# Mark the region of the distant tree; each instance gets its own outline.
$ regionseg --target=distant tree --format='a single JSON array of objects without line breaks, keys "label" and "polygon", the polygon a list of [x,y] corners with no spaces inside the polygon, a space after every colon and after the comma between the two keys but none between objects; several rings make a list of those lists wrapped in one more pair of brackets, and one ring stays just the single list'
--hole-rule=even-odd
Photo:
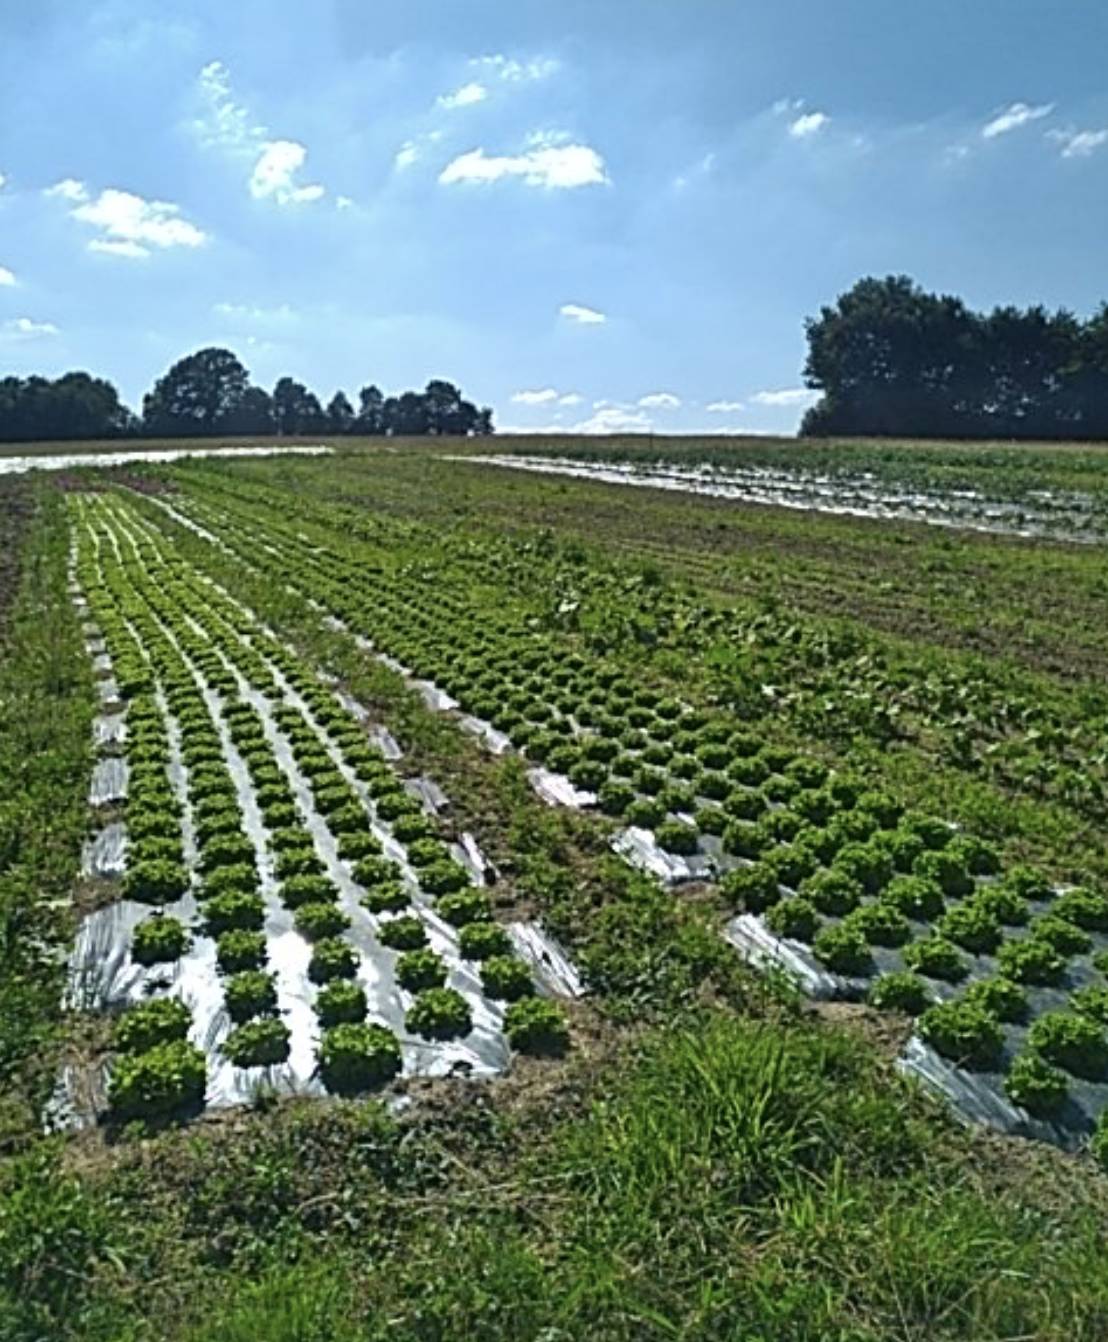
[{"label": "distant tree", "polygon": [[282,377],[276,385],[272,396],[274,421],[278,434],[285,436],[324,431],[327,426],[327,419],[317,397],[306,386],[289,377]]},{"label": "distant tree", "polygon": [[1103,407],[1108,373],[1108,320],[1103,311],[1085,326],[1069,312],[1002,307],[987,315],[971,312],[959,298],[928,294],[906,276],[864,279],[806,324],[809,350],[805,371],[806,383],[824,394],[806,415],[801,432],[810,435],[858,434],[930,437],[1044,438],[1103,435],[1108,432]]},{"label": "distant tree", "polygon": [[242,405],[249,383],[247,370],[232,352],[217,348],[206,348],[179,361],[155,385],[154,390],[145,397],[143,407],[143,430],[154,436],[179,436],[209,435],[225,432]]},{"label": "distant tree", "polygon": [[384,398],[379,388],[371,384],[362,388],[359,394],[359,408],[356,424],[357,433],[366,435],[378,435],[385,432],[383,412]]},{"label": "distant tree", "polygon": [[63,440],[118,437],[134,431],[136,418],[120,401],[116,388],[107,380],[95,378],[84,372],[71,372],[53,381],[35,376],[25,379],[10,377],[0,380],[0,441]]},{"label": "distant tree", "polygon": [[230,434],[249,436],[268,436],[273,434],[275,427],[272,400],[268,392],[259,387],[249,386],[246,391],[241,402],[229,419],[226,431]]},{"label": "distant tree", "polygon": [[340,390],[335,393],[327,408],[326,414],[329,431],[334,434],[348,434],[352,432],[355,419],[355,413],[353,407],[344,392]]},{"label": "distant tree", "polygon": [[478,411],[473,431],[476,436],[491,436],[494,432],[493,417],[494,413],[492,407],[483,407]]}]

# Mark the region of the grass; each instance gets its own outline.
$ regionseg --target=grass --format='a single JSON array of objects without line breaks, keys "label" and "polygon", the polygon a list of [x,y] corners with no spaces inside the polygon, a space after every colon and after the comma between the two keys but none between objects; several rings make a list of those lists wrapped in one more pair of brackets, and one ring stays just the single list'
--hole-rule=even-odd
[{"label": "grass", "polygon": [[[1103,1274],[1103,1182],[1078,1188],[1055,1168],[1001,1170],[977,1138],[978,1168],[957,1154],[949,1127],[903,1085],[891,1082],[871,1048],[840,1029],[798,1019],[744,1020],[718,1010],[700,1011],[638,1041],[617,1060],[570,1063],[552,1092],[506,1105],[493,1093],[435,1105],[405,1122],[370,1104],[302,1107],[241,1119],[226,1133],[164,1135],[78,1176],[64,1171],[54,1152],[22,1164],[23,1195],[10,1203],[0,1240],[0,1277],[13,1292],[0,1316],[6,1338],[220,1340],[538,1338],[843,1340],[1064,1338],[1100,1336],[1108,1321],[1108,1293]],[[1064,1196],[1074,1199],[1062,1212],[1035,1203]]]},{"label": "grass", "polygon": [[[501,914],[538,915],[572,949],[593,993],[571,1011],[574,1048],[564,1062],[524,1059],[494,1083],[408,1082],[405,1113],[363,1101],[279,1102],[260,1092],[255,1106],[154,1135],[42,1139],[35,1122],[68,1027],[58,1008],[59,961],[73,914],[64,904],[84,827],[92,688],[64,578],[66,545],[57,493],[36,482],[33,527],[14,532],[20,577],[0,670],[0,795],[31,840],[26,864],[0,872],[0,1048],[5,1096],[0,1137],[0,1337],[17,1342],[366,1342],[632,1340],[838,1342],[1060,1341],[1108,1336],[1108,1180],[1087,1160],[961,1128],[895,1076],[891,1061],[906,1027],[857,1012],[846,1026],[801,1008],[789,993],[744,971],[717,931],[726,909],[712,890],[666,891],[608,854],[609,821],[549,808],[534,797],[518,759],[493,757],[289,593],[169,522],[150,501],[135,506],[394,732],[405,750],[401,771],[433,778],[452,800],[451,824],[471,831],[501,873],[492,893]],[[478,607],[509,608],[579,647],[603,647],[631,679],[709,704],[769,683],[782,693],[734,700],[763,736],[859,769],[874,784],[998,839],[1005,851],[1056,872],[1108,873],[1103,816],[955,752],[954,707],[939,696],[889,737],[882,716],[896,686],[965,684],[981,717],[1018,694],[1086,734],[1102,716],[1107,591],[1097,551],[792,514],[441,463],[438,443],[343,441],[335,459],[185,466],[148,474],[266,524],[296,496],[296,527],[352,565],[420,572]],[[821,445],[728,444],[727,452],[834,452],[840,460],[993,478],[1029,470],[1097,489],[1102,472],[1096,450]],[[682,622],[691,608],[729,611],[746,634],[704,644]],[[1049,763],[1064,747],[1047,739],[1040,751]],[[575,593],[572,628],[558,608]]]}]

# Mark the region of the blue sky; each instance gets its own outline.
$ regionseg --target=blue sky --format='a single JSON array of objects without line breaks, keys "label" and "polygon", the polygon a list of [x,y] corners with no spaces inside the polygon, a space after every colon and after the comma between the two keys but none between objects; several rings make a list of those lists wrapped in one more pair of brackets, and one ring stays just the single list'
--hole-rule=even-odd
[{"label": "blue sky", "polygon": [[541,428],[791,431],[802,411],[803,318],[866,273],[902,272],[978,305],[1039,302],[1087,312],[1108,296],[1104,265],[1108,218],[1108,7],[1103,0],[932,0],[927,6],[876,0],[315,0],[202,0],[154,5],[147,0],[4,0],[0,19],[0,374],[85,368],[112,378],[132,405],[174,359],[209,342],[233,347],[263,386],[290,372],[328,396],[375,381],[389,392],[444,375],[496,410],[499,425]]}]

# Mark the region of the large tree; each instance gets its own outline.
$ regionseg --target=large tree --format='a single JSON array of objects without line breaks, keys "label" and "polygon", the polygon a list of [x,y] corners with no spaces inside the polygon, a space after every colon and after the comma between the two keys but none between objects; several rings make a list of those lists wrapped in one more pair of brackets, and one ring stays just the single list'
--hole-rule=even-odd
[{"label": "large tree", "polygon": [[249,384],[249,376],[245,367],[231,351],[217,348],[206,348],[179,361],[156,383],[154,389],[144,398],[143,419],[145,431],[154,436],[199,436],[228,432],[235,416],[242,406]]},{"label": "large tree", "polygon": [[[806,383],[824,394],[806,417],[801,431],[811,435],[854,434],[930,437],[998,437],[1013,438],[1099,436],[1105,432],[1104,413],[1096,411],[1105,385],[1096,372],[1100,349],[1108,355],[1108,324],[1103,313],[1085,326],[1069,312],[1003,307],[985,315],[969,310],[959,298],[927,293],[906,276],[864,279],[806,324],[809,352],[805,370]],[[1108,370],[1108,357],[1099,365]]]},{"label": "large tree", "polygon": [[343,391],[339,390],[335,393],[327,407],[326,416],[328,423],[328,428],[331,433],[344,435],[352,432],[355,419],[355,412],[348,398]]},{"label": "large tree", "polygon": [[318,398],[304,385],[287,376],[281,378],[275,386],[272,397],[274,421],[278,434],[285,436],[324,431],[327,427],[327,421]]},{"label": "large tree", "polygon": [[11,377],[0,380],[0,441],[67,440],[116,437],[134,431],[135,417],[120,401],[116,388],[109,382],[82,372],[71,372],[53,381],[40,377],[21,378]]}]

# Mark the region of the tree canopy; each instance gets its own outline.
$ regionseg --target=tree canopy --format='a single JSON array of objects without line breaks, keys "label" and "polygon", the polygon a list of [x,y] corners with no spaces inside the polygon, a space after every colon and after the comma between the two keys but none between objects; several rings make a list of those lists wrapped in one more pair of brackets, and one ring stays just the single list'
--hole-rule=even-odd
[{"label": "tree canopy", "polygon": [[271,392],[252,384],[248,370],[231,350],[207,347],[176,362],[144,398],[141,420],[123,405],[113,384],[78,371],[52,381],[41,377],[0,379],[0,441],[39,441],[144,435],[158,437],[308,435],[413,435],[436,434],[480,435],[493,433],[492,411],[469,402],[452,382],[435,379],[421,392],[408,391],[388,398],[372,383],[359,390],[357,412],[345,391],[337,390],[324,410],[318,395],[292,377],[281,377]]},{"label": "tree canopy", "polygon": [[805,382],[824,394],[803,421],[802,434],[817,436],[852,434],[924,437],[1038,439],[1108,437],[1108,304],[1085,322],[1066,310],[1051,312],[1042,307],[1000,307],[988,314],[971,311],[959,297],[927,293],[907,276],[864,279],[806,324],[808,347]]}]

